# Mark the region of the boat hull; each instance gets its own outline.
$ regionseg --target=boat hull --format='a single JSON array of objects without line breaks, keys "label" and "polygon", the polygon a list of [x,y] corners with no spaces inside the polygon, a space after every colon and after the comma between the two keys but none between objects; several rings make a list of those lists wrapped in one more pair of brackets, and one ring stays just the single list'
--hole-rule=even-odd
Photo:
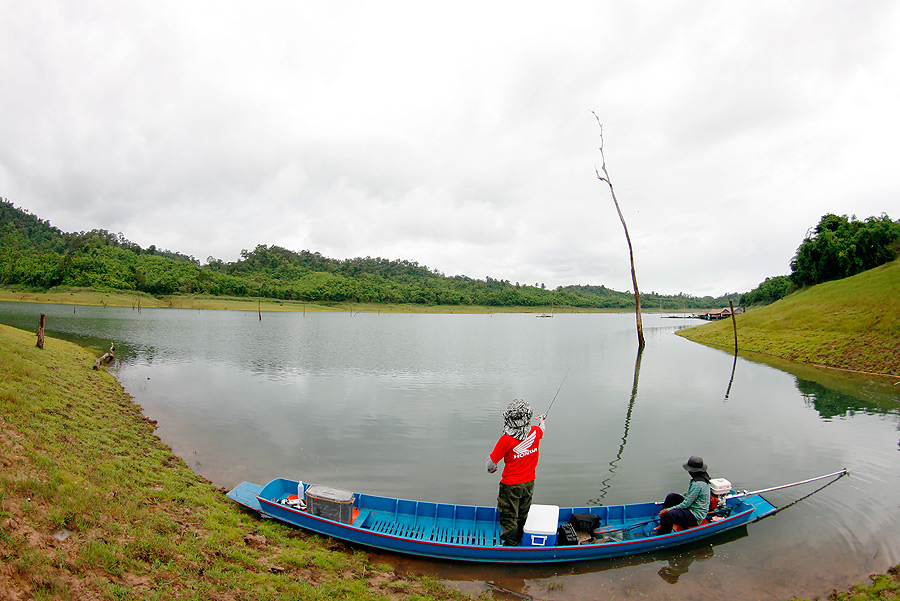
[{"label": "boat hull", "polygon": [[601,524],[596,533],[598,540],[577,545],[507,547],[500,545],[500,530],[495,507],[459,505],[407,500],[355,493],[352,522],[348,524],[319,516],[283,503],[289,495],[297,493],[299,482],[287,479],[276,479],[263,486],[244,482],[228,493],[228,497],[267,516],[316,533],[377,549],[440,559],[474,562],[505,563],[545,563],[582,561],[639,554],[673,547],[712,537],[755,521],[775,511],[775,507],[758,495],[727,499],[729,514],[711,522],[682,531],[660,536],[654,534],[661,503],[559,508],[559,525],[568,522],[573,513],[599,515]]}]

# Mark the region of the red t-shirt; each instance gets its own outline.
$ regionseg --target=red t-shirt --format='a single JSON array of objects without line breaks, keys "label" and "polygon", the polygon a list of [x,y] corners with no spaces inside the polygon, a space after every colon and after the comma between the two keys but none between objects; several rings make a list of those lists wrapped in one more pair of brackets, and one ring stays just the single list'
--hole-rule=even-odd
[{"label": "red t-shirt", "polygon": [[538,447],[544,432],[540,426],[533,426],[527,438],[522,441],[506,434],[501,436],[490,456],[491,461],[498,464],[502,458],[505,463],[500,483],[511,485],[526,483],[535,479],[535,472],[538,461],[539,452]]}]

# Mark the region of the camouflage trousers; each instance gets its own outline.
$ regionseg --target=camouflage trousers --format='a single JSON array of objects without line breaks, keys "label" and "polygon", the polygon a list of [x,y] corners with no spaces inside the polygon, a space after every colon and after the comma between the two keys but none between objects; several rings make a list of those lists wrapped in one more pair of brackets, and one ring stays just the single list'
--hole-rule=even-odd
[{"label": "camouflage trousers", "polygon": [[497,504],[500,524],[502,532],[502,544],[508,546],[518,546],[522,539],[524,527],[533,498],[534,480],[522,484],[510,485],[500,483]]}]

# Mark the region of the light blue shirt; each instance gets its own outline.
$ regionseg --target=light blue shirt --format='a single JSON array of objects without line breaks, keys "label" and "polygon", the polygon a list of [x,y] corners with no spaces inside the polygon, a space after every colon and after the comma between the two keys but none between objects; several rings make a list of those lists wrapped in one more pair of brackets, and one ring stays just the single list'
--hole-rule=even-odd
[{"label": "light blue shirt", "polygon": [[693,514],[699,524],[705,519],[709,510],[711,495],[710,486],[707,482],[700,480],[692,480],[687,490],[683,495],[684,501],[669,509],[686,509]]}]

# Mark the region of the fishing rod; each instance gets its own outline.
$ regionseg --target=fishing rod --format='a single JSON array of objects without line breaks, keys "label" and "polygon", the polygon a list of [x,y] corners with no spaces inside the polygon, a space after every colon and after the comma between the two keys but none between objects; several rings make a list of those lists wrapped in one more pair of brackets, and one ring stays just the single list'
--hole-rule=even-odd
[{"label": "fishing rod", "polygon": [[848,469],[845,468],[840,471],[789,484],[768,488],[750,492],[747,491],[739,492],[733,495],[729,495],[729,498],[738,498],[752,495],[756,495],[782,489],[796,486],[836,476],[839,478],[850,473]]},{"label": "fishing rod", "polygon": [[653,519],[645,521],[640,522],[629,526],[624,526],[615,528],[597,529],[595,530],[595,534],[606,534],[618,532],[629,531],[639,527],[658,522],[661,520],[658,517]]},{"label": "fishing rod", "polygon": [[569,372],[568,369],[552,400],[547,410],[543,413],[545,420],[549,413],[550,407],[551,409],[566,379]]}]

